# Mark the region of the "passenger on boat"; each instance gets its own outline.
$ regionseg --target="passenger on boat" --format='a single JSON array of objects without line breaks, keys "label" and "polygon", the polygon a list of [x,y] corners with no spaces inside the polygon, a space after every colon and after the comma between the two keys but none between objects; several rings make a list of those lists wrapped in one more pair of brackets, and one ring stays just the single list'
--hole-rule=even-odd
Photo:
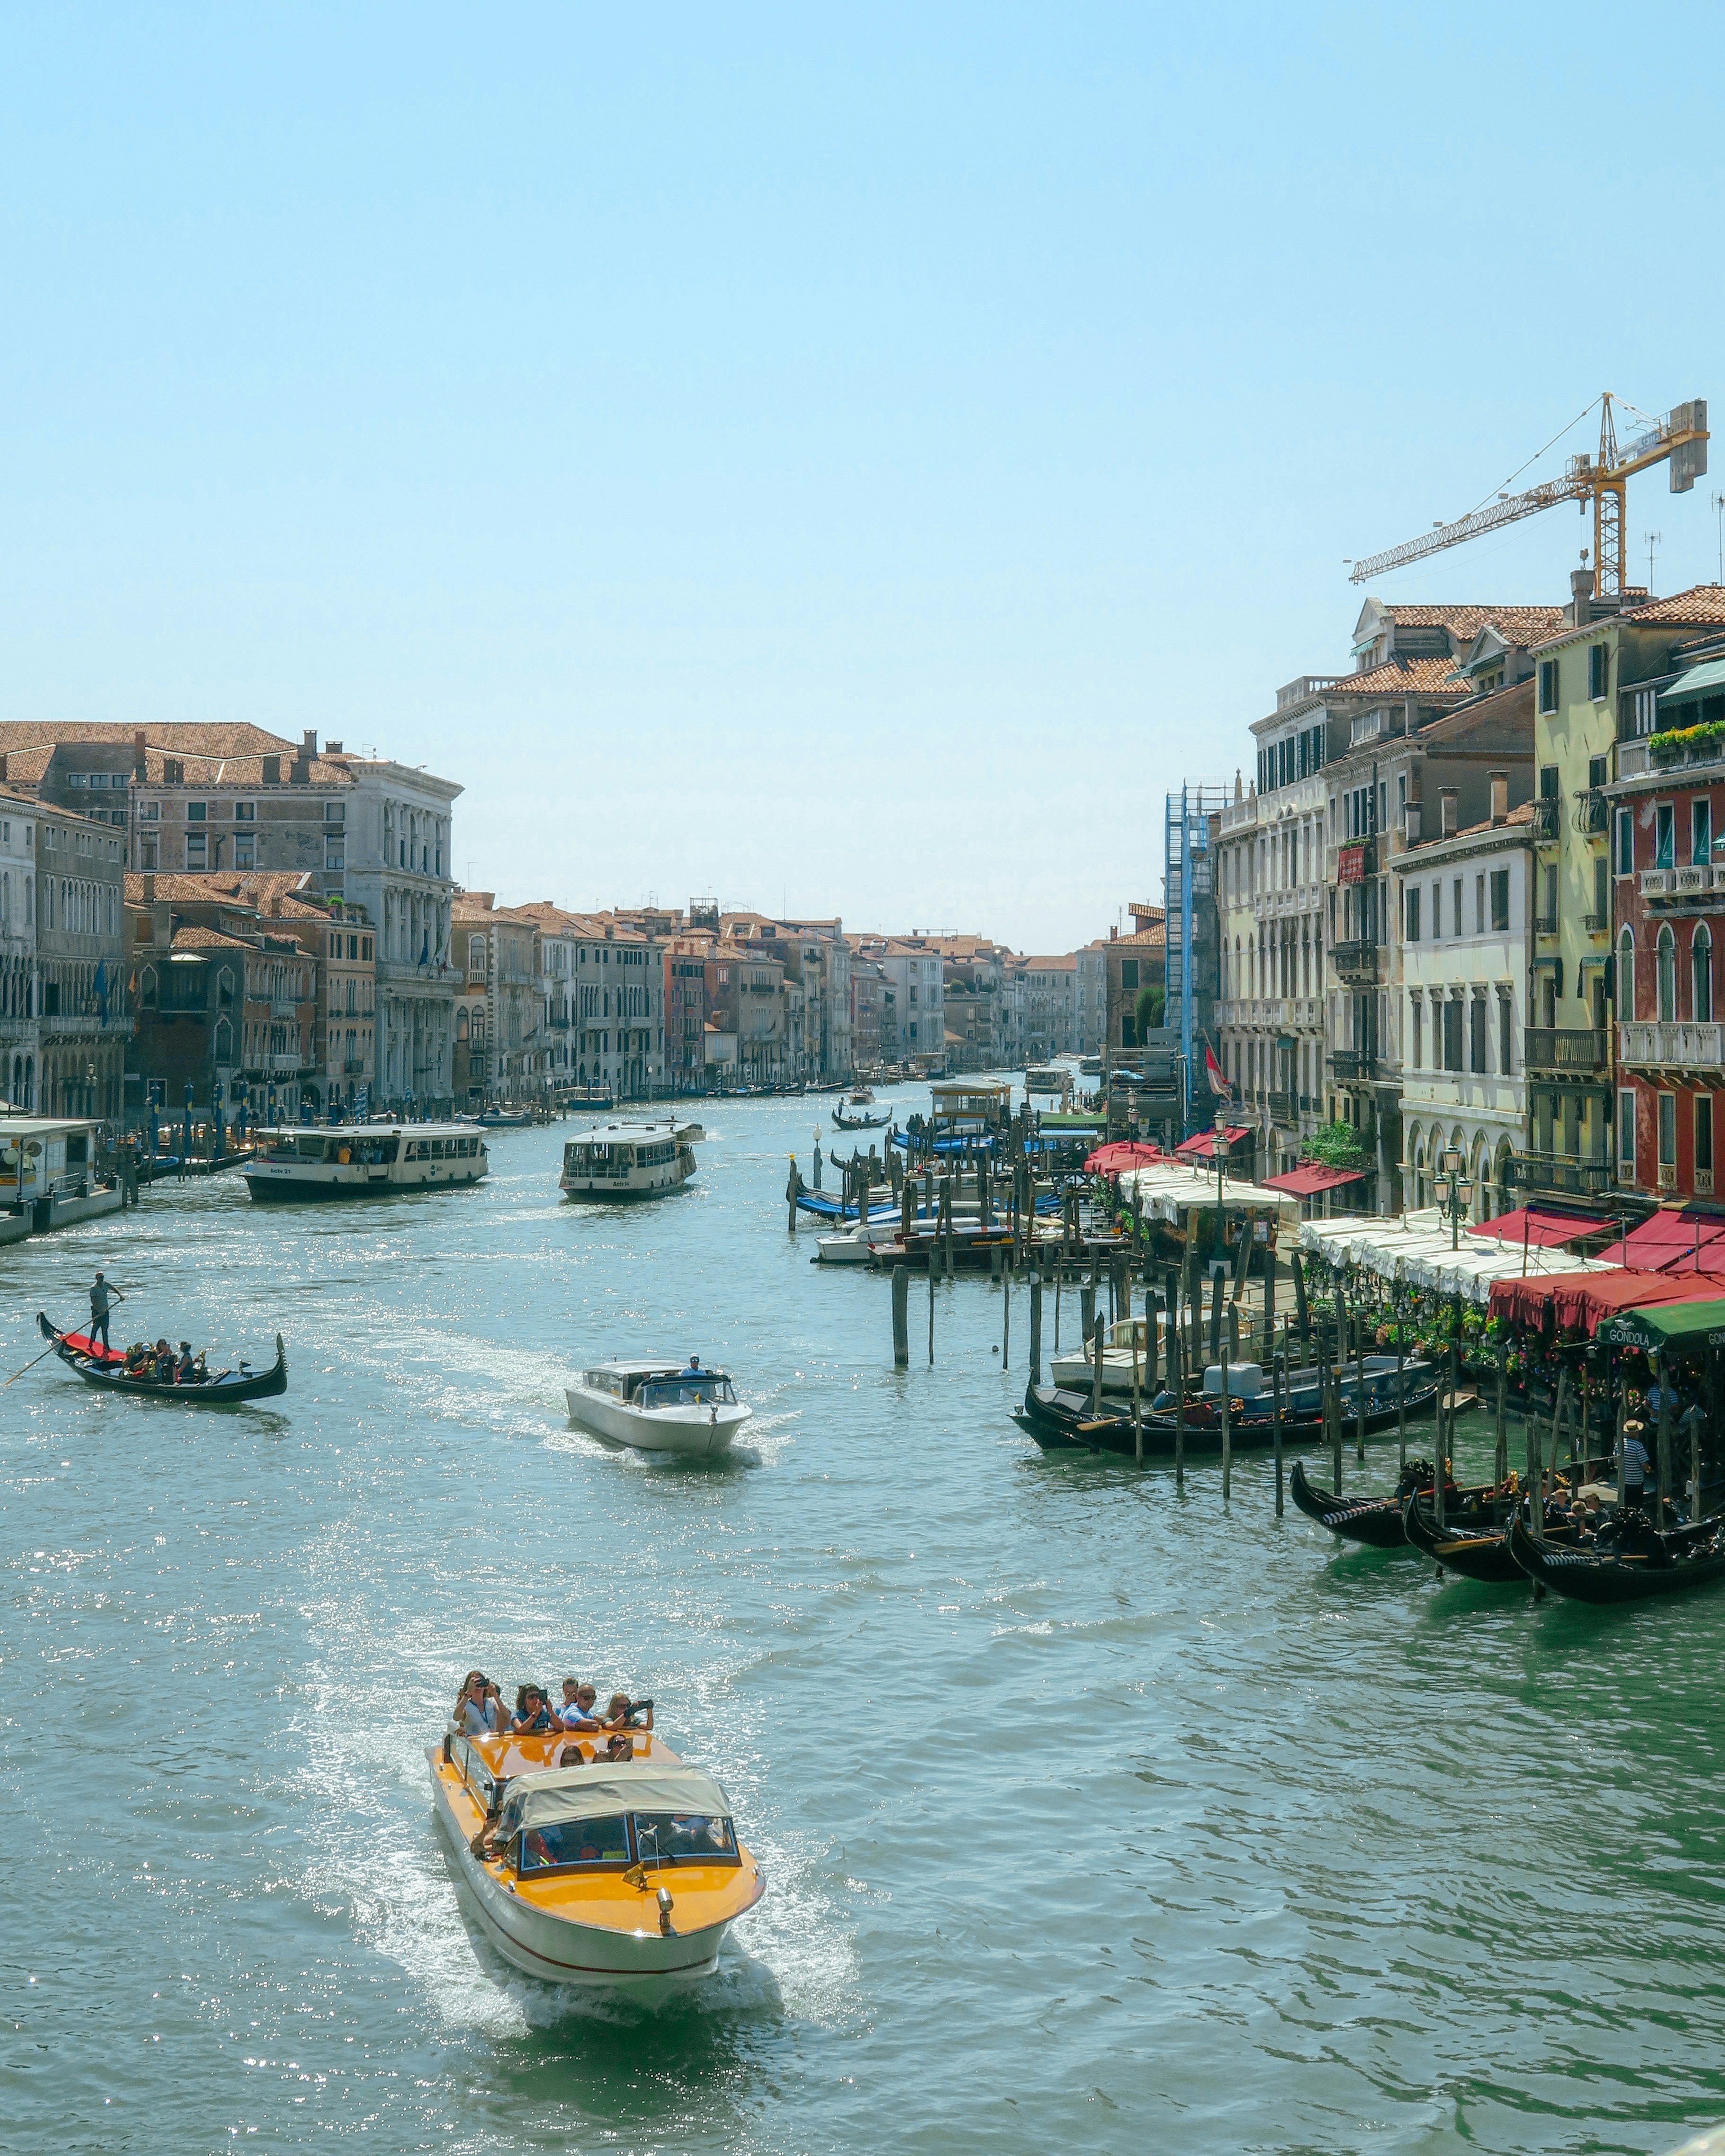
[{"label": "passenger on boat", "polygon": [[473,1737],[496,1732],[502,1711],[497,1689],[479,1670],[469,1672],[455,1705],[455,1717],[464,1733]]},{"label": "passenger on boat", "polygon": [[558,1726],[546,1703],[542,1688],[528,1683],[518,1688],[516,1711],[511,1721],[511,1730],[521,1733],[536,1733],[551,1732]]},{"label": "passenger on boat", "polygon": [[605,1756],[608,1762],[621,1763],[631,1760],[634,1755],[634,1741],[632,1736],[619,1733],[612,1735],[607,1741]]},{"label": "passenger on boat", "polygon": [[586,1757],[579,1743],[570,1743],[563,1747],[559,1753],[558,1766],[565,1768],[582,1766],[586,1763]]},{"label": "passenger on boat", "polygon": [[557,1713],[565,1728],[597,1728],[599,1725],[593,1711],[596,1702],[596,1690],[591,1684],[583,1684],[570,1676],[562,1681],[563,1699]]},{"label": "passenger on boat", "polygon": [[632,1702],[626,1694],[618,1692],[611,1695],[603,1726],[608,1730],[638,1728],[651,1731],[653,1726],[653,1701]]},{"label": "passenger on boat", "polygon": [[157,1383],[172,1383],[174,1364],[173,1353],[166,1337],[159,1337],[152,1353],[154,1367],[151,1374]]},{"label": "passenger on boat", "polygon": [[189,1341],[182,1340],[180,1343],[180,1353],[173,1371],[173,1381],[177,1384],[188,1384],[195,1382],[195,1364]]}]

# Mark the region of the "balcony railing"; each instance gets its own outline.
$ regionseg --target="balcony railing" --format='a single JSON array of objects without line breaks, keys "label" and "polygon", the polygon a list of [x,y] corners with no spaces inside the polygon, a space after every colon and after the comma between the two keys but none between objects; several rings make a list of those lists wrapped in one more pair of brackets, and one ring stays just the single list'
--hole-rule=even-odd
[{"label": "balcony railing", "polygon": [[1623,1021],[1619,1025],[1619,1060],[1626,1066],[1672,1070],[1693,1070],[1716,1073],[1725,1069],[1725,1025],[1717,1023]]},{"label": "balcony railing", "polygon": [[1556,937],[1559,925],[1556,915],[1536,915],[1535,924],[1536,935],[1545,937]]},{"label": "balcony railing", "polygon": [[1584,926],[1588,933],[1596,935],[1608,932],[1610,927],[1610,915],[1589,912],[1584,916]]},{"label": "balcony railing", "polygon": [[1574,819],[1574,829],[1584,834],[1604,833],[1609,828],[1609,805],[1604,795],[1597,789],[1579,789],[1575,795],[1577,805]]},{"label": "balcony railing", "polygon": [[1725,868],[1703,862],[1642,870],[1640,874],[1640,895],[1645,899],[1689,900],[1714,891],[1725,891]]},{"label": "balcony railing", "polygon": [[1337,943],[1332,947],[1332,958],[1336,973],[1344,981],[1376,982],[1378,946],[1374,938],[1359,938]]},{"label": "balcony railing", "polygon": [[1269,1111],[1273,1122],[1281,1127],[1291,1127],[1295,1114],[1293,1096],[1287,1092],[1271,1090],[1268,1096]]},{"label": "balcony railing", "polygon": [[1338,1081],[1369,1079],[1374,1075],[1377,1060],[1373,1053],[1359,1050],[1338,1050],[1332,1051],[1328,1060],[1332,1074]]},{"label": "balcony railing", "polygon": [[1610,1164],[1602,1159],[1558,1153],[1532,1151],[1512,1156],[1512,1176],[1517,1183],[1527,1191],[1586,1195],[1604,1189],[1610,1181]]},{"label": "balcony railing", "polygon": [[1553,842],[1559,837],[1561,804],[1558,798],[1541,798],[1533,802],[1533,829],[1536,839],[1542,842]]},{"label": "balcony railing", "polygon": [[1527,1070],[1590,1074],[1604,1070],[1607,1063],[1608,1036],[1604,1031],[1588,1029],[1527,1028],[1525,1036],[1525,1061]]}]

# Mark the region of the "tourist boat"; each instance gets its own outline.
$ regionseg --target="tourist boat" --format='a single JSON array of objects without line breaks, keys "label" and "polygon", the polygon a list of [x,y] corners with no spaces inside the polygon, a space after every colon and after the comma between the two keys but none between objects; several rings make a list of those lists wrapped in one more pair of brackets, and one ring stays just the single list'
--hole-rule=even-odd
[{"label": "tourist boat", "polygon": [[242,1171],[253,1199],[268,1200],[361,1197],[475,1183],[487,1173],[489,1152],[479,1132],[449,1123],[403,1123],[400,1124],[285,1127],[260,1134],[257,1151]]},{"label": "tourist boat", "polygon": [[1521,1570],[1538,1584],[1567,1598],[1598,1604],[1640,1600],[1703,1587],[1725,1578],[1725,1521],[1713,1517],[1686,1528],[1662,1532],[1640,1517],[1623,1521],[1613,1540],[1558,1547],[1548,1534],[1535,1536],[1518,1514],[1508,1525],[1509,1549]]},{"label": "tourist boat", "polygon": [[726,1931],[762,1899],[765,1884],[753,1856],[737,1837],[728,1798],[711,1775],[687,1765],[652,1732],[631,1731],[632,1758],[600,1759],[588,1732],[501,1733],[471,1738],[452,1729],[427,1753],[436,1820],[449,1844],[459,1880],[487,1943],[514,1968],[552,1984],[619,1990],[646,2004],[713,1975]]},{"label": "tourist boat", "polygon": [[648,1451],[672,1453],[691,1457],[712,1457],[725,1452],[752,1411],[737,1399],[730,1378],[723,1370],[692,1370],[664,1360],[612,1360],[584,1372],[565,1392],[570,1419],[606,1441]]},{"label": "tourist boat", "polygon": [[[1420,1489],[1429,1492],[1432,1486],[1433,1466],[1422,1459],[1410,1461],[1399,1477],[1394,1496],[1348,1499],[1309,1481],[1301,1461],[1295,1460],[1290,1476],[1290,1493],[1297,1509],[1340,1537],[1379,1548],[1405,1547],[1409,1539],[1404,1526],[1404,1508]],[[1461,1493],[1446,1491],[1446,1502]]]},{"label": "tourist boat", "polygon": [[848,1131],[864,1131],[886,1127],[891,1122],[891,1111],[885,1108],[878,1114],[848,1115],[836,1106],[832,1111],[832,1121],[838,1128]]},{"label": "tourist boat", "polygon": [[858,1224],[854,1219],[850,1226],[834,1234],[819,1236],[814,1263],[868,1265],[875,1256],[877,1250],[896,1243],[901,1218],[896,1208],[884,1214]]},{"label": "tourist boat", "polygon": [[255,1372],[243,1360],[237,1369],[216,1372],[201,1382],[182,1384],[126,1375],[124,1351],[105,1348],[82,1333],[60,1332],[39,1312],[38,1323],[43,1336],[52,1342],[59,1358],[86,1383],[100,1390],[137,1398],[160,1399],[188,1407],[213,1407],[277,1396],[286,1392],[287,1375],[283,1339],[277,1334],[275,1363],[267,1370]]},{"label": "tourist boat", "polygon": [[1073,1075],[1070,1065],[1034,1066],[1027,1070],[1025,1077],[1025,1091],[1027,1098],[1045,1097],[1065,1098],[1073,1091]]},{"label": "tourist boat", "polygon": [[619,1120],[589,1130],[565,1143],[560,1187],[567,1197],[580,1199],[629,1199],[660,1197],[680,1188],[697,1172],[693,1145],[705,1137],[701,1125],[665,1117],[652,1121]]}]

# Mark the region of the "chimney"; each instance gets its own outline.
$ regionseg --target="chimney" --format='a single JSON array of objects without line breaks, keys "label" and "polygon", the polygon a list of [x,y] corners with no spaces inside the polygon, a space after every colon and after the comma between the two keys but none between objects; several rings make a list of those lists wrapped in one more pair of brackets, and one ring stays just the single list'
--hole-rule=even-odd
[{"label": "chimney", "polygon": [[1586,627],[1591,618],[1591,601],[1594,587],[1594,572],[1585,568],[1581,568],[1571,572],[1570,580],[1572,590],[1572,627]]},{"label": "chimney", "polygon": [[1439,788],[1440,811],[1440,835],[1445,839],[1455,835],[1457,827],[1457,789],[1454,788]]},{"label": "chimney", "polygon": [[280,783],[280,760],[279,756],[264,756],[262,759],[262,783],[266,786],[275,786]]},{"label": "chimney", "polygon": [[343,742],[331,739],[326,745],[326,753],[332,757],[343,753]]},{"label": "chimney", "polygon": [[1487,773],[1490,793],[1490,820],[1495,825],[1504,824],[1507,818],[1509,774],[1507,771],[1495,770]]},{"label": "chimney", "polygon": [[8,775],[7,754],[0,752],[0,782],[7,782]]},{"label": "chimney", "polygon": [[147,767],[145,735],[142,730],[136,730],[133,737],[134,776],[141,782],[146,778]]},{"label": "chimney", "polygon": [[156,893],[156,878],[154,873],[146,872],[141,876],[142,903],[153,905]]},{"label": "chimney", "polygon": [[317,736],[316,729],[306,729],[303,735],[302,758],[309,762],[317,757]]}]

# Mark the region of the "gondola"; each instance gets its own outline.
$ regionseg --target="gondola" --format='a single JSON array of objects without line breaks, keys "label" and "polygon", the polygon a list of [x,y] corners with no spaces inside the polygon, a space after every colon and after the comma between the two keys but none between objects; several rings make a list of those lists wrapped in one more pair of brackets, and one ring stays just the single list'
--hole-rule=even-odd
[{"label": "gondola", "polygon": [[1394,1495],[1348,1499],[1310,1481],[1301,1461],[1296,1459],[1291,1471],[1290,1494],[1298,1509],[1338,1537],[1378,1548],[1404,1548],[1409,1538],[1403,1527],[1403,1507],[1414,1493],[1431,1489],[1433,1470],[1430,1461],[1411,1460],[1400,1476]]},{"label": "gondola", "polygon": [[[1429,1487],[1409,1494],[1404,1504],[1404,1525],[1408,1542],[1445,1570],[1480,1583],[1519,1584],[1525,1576],[1510,1550],[1507,1527],[1518,1505],[1525,1506],[1526,1493],[1513,1474],[1502,1486],[1463,1491],[1446,1491],[1445,1525],[1438,1528]],[[1574,1541],[1573,1530],[1555,1527],[1548,1530],[1548,1539],[1558,1544]],[[1584,1481],[1604,1471],[1608,1463],[1594,1461],[1581,1470]],[[1559,1486],[1567,1486],[1566,1478],[1559,1476]]]},{"label": "gondola", "polygon": [[867,1131],[886,1127],[892,1120],[891,1110],[875,1116],[845,1117],[836,1106],[832,1111],[832,1121],[838,1128],[847,1131]]},{"label": "gondola", "polygon": [[116,1350],[105,1351],[82,1333],[60,1332],[39,1312],[38,1323],[43,1336],[53,1343],[59,1358],[86,1383],[100,1390],[130,1397],[163,1399],[183,1406],[209,1407],[232,1404],[281,1395],[287,1389],[287,1373],[283,1337],[276,1335],[276,1358],[272,1368],[260,1372],[222,1372],[200,1383],[177,1384],[124,1375],[124,1353]]},{"label": "gondola", "polygon": [[1725,1522],[1715,1517],[1686,1529],[1662,1532],[1639,1519],[1625,1520],[1613,1543],[1561,1547],[1533,1534],[1518,1516],[1509,1524],[1507,1547],[1521,1570],[1538,1584],[1566,1598],[1595,1604],[1620,1604],[1700,1589],[1725,1578]]}]

